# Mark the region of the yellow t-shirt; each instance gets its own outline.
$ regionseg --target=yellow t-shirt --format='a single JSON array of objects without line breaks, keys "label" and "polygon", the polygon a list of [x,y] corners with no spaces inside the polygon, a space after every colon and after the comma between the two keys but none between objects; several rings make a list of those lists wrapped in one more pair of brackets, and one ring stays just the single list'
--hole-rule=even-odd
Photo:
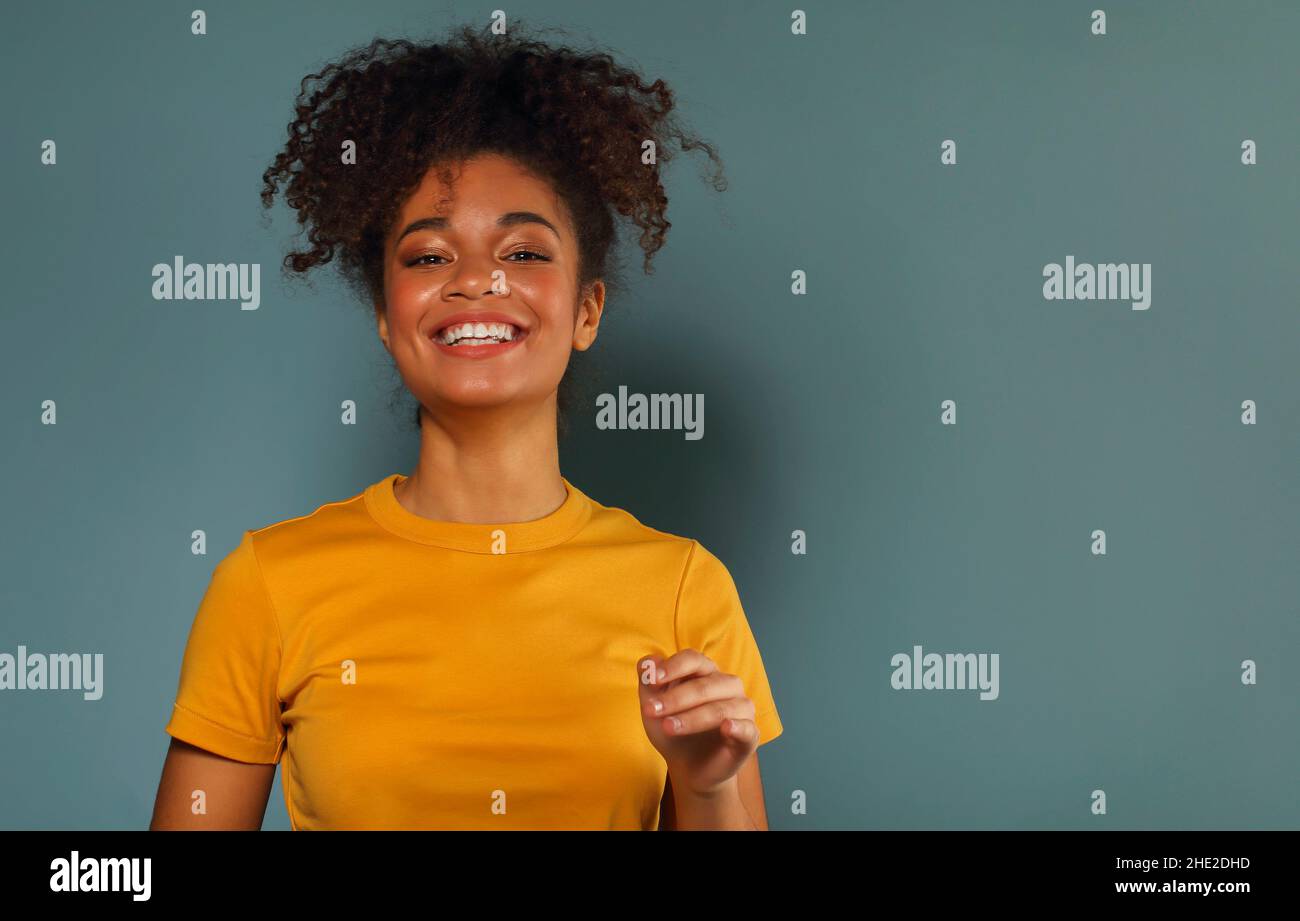
[{"label": "yellow t-shirt", "polygon": [[667,765],[645,735],[639,707],[636,661],[693,647],[711,658],[722,671],[738,675],[755,705],[761,745],[783,732],[761,658],[728,569],[697,541],[650,529],[622,509],[602,506],[565,480],[567,499],[554,513],[534,521],[495,525],[434,521],[406,511],[392,489],[406,477],[393,473],[349,499],[323,505],[313,513],[244,533],[238,546],[217,564],[192,625],[167,734],[243,763],[280,763],[287,809],[293,829],[657,829]]}]

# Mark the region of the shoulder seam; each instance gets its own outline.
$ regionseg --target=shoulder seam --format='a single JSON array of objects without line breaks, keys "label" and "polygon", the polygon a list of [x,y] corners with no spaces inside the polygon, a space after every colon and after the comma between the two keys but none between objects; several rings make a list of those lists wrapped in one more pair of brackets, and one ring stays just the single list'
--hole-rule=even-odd
[{"label": "shoulder seam", "polygon": [[694,542],[692,538],[657,529],[641,521],[631,512],[621,507],[598,505],[598,510],[616,512],[631,520],[637,527],[659,538],[672,541]]},{"label": "shoulder seam", "polygon": [[302,515],[280,520],[256,529],[250,529],[250,533],[257,534],[284,525],[309,518],[329,507],[345,505],[354,502],[363,497],[364,493],[359,493],[351,497],[321,504],[312,512]]},{"label": "shoulder seam", "polygon": [[252,536],[253,531],[247,531],[249,543],[249,548],[262,590],[272,615],[272,621],[275,628],[279,653],[276,674],[276,697],[282,704],[284,700],[279,694],[279,680],[283,669],[284,651],[283,636],[277,609],[270,593],[268,584],[258,556]]},{"label": "shoulder seam", "polygon": [[680,601],[684,586],[686,575],[689,570],[695,551],[698,542],[694,539],[690,539],[690,545],[685,564],[682,571],[675,599],[673,617],[673,633],[676,649],[681,649],[678,627],[678,615],[680,607]]}]

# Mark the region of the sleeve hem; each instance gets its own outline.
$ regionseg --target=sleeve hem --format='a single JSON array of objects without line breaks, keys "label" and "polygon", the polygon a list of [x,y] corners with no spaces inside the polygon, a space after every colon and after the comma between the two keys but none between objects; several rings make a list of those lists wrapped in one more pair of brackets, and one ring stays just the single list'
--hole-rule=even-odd
[{"label": "sleeve hem", "polygon": [[757,712],[754,721],[759,731],[759,738],[758,745],[761,746],[774,740],[783,733],[783,725],[775,708]]},{"label": "sleeve hem", "polygon": [[273,740],[253,738],[231,730],[176,703],[165,731],[172,737],[204,749],[220,756],[247,763],[278,763],[285,740],[283,736]]}]

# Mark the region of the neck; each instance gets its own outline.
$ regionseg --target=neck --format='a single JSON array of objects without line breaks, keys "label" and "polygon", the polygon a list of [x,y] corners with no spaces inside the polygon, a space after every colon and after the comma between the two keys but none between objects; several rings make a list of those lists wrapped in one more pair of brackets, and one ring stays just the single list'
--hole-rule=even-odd
[{"label": "neck", "polygon": [[414,514],[434,520],[480,524],[532,521],[552,514],[564,501],[567,494],[560,474],[556,424],[556,405],[554,395],[542,406],[424,411],[421,415],[421,444],[416,470],[394,490],[400,504]]}]

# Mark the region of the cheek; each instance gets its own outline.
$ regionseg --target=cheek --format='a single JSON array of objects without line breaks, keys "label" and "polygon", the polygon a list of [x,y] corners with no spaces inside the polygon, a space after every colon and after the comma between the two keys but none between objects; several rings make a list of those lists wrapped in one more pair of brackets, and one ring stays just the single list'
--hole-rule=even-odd
[{"label": "cheek", "polygon": [[534,314],[544,333],[548,349],[566,347],[571,343],[575,320],[575,295],[570,280],[563,271],[530,273],[527,277],[507,279],[511,284],[510,298],[527,307]]},{"label": "cheek", "polygon": [[409,315],[423,311],[429,302],[437,298],[437,287],[421,277],[418,273],[405,272],[388,283],[386,292],[389,305],[394,311]]},{"label": "cheek", "polygon": [[403,341],[416,331],[422,318],[427,311],[430,300],[437,296],[430,288],[407,276],[388,285],[385,292],[387,305],[387,322],[390,338],[394,341]]}]

